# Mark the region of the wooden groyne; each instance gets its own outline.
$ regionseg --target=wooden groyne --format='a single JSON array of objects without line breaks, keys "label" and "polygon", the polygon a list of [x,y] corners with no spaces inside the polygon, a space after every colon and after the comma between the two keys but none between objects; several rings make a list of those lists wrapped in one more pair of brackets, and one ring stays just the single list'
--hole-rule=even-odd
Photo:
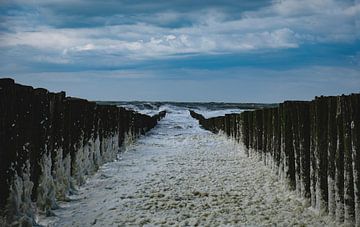
[{"label": "wooden groyne", "polygon": [[93,173],[104,163],[115,159],[121,147],[129,137],[135,137],[143,134],[154,127],[160,119],[164,117],[166,113],[162,112],[152,117],[122,108],[110,105],[101,105],[82,99],[66,97],[65,92],[52,93],[44,89],[34,89],[33,87],[16,84],[13,79],[0,79],[0,216],[0,226],[28,226],[34,224],[36,210],[51,215],[51,210],[57,208],[57,200],[68,200],[68,195],[76,191],[76,186],[83,184],[86,176]]},{"label": "wooden groyne", "polygon": [[260,109],[252,111],[245,111],[239,114],[228,114],[224,116],[206,119],[202,115],[190,110],[191,116],[197,119],[202,127],[215,133],[222,131],[242,144],[249,155],[255,154],[261,158],[265,164],[271,166],[291,190],[295,190],[298,195],[309,201],[309,205],[323,214],[327,214],[339,223],[343,223],[355,226],[360,226],[360,94],[326,97],[317,97],[311,101],[287,101],[274,108]]}]

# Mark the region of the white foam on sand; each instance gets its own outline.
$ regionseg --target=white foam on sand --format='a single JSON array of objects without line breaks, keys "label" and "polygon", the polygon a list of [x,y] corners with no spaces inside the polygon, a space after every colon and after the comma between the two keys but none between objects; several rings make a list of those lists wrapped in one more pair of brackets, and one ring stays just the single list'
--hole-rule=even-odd
[{"label": "white foam on sand", "polygon": [[120,155],[120,159],[106,164],[80,188],[77,195],[71,197],[74,201],[64,203],[60,203],[61,209],[55,211],[56,216],[40,220],[40,224],[51,226],[85,226],[162,225],[197,225],[203,226],[224,225],[263,225],[276,224],[281,226],[304,225],[332,225],[327,216],[322,216],[306,206],[304,202],[297,197],[295,192],[289,192],[270,169],[255,157],[248,158],[241,146],[221,135],[215,135],[200,129],[197,122],[190,117],[186,110],[178,110],[170,113],[146,137],[142,137],[133,144],[128,146],[125,152]]}]

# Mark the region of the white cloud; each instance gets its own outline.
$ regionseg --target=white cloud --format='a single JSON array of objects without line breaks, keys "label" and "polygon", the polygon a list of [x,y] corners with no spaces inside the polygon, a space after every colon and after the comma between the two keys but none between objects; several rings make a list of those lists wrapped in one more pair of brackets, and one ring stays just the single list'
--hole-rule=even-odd
[{"label": "white cloud", "polygon": [[338,8],[340,4],[339,3],[332,0],[305,0],[301,1],[295,0],[280,0],[275,2],[275,3],[272,7],[273,10],[280,15],[291,16],[303,15],[316,14],[322,14],[327,13],[332,14],[336,12],[339,8]]},{"label": "white cloud", "polygon": [[33,47],[40,49],[62,49],[76,44],[76,43],[80,41],[75,38],[77,37],[71,37],[71,35],[67,33],[55,31],[47,31],[25,32],[20,32],[13,34],[5,34],[0,38],[1,42],[0,46],[10,46],[25,45]]},{"label": "white cloud", "polygon": [[[222,53],[245,52],[257,50],[267,50],[283,48],[296,48],[304,43],[339,42],[350,42],[359,38],[359,32],[356,32],[356,21],[360,8],[360,4],[346,4],[341,1],[329,0],[306,0],[302,1],[290,0],[277,0],[271,6],[258,9],[257,11],[247,12],[237,19],[229,20],[229,16],[220,10],[213,9],[185,14],[193,20],[192,26],[178,28],[162,27],[156,24],[141,23],[120,25],[112,25],[90,28],[54,28],[41,24],[29,30],[23,28],[26,15],[7,17],[6,21],[13,26],[12,31],[1,35],[0,40],[0,47],[11,47],[23,45],[46,51],[51,51],[70,58],[75,54],[83,52],[91,52],[98,55],[107,54],[115,54],[134,59],[159,58],[171,55],[197,53]],[[166,12],[154,14],[154,20],[166,22],[180,20],[184,13],[166,11]]]},{"label": "white cloud", "polygon": [[[216,32],[208,33],[206,27],[193,28],[167,31],[169,30],[156,28],[152,31],[150,25],[142,35],[126,32],[129,26],[127,24],[124,28],[125,32],[121,32],[123,26],[111,26],[102,28],[90,29],[56,29],[48,28],[41,31],[12,33],[3,35],[0,39],[2,47],[27,45],[39,49],[56,52],[69,55],[74,52],[95,51],[101,51],[109,53],[119,53],[126,54],[134,58],[151,57],[159,57],[177,54],[196,53],[210,53],[223,52],[244,51],[260,49],[279,48],[293,48],[297,46],[294,32],[287,28],[261,32],[248,32],[243,34],[240,32],[235,32],[231,35],[225,34],[220,34]],[[132,31],[141,31],[142,25],[132,25]],[[134,36],[143,38],[134,40]],[[100,34],[107,34],[103,36]]]}]

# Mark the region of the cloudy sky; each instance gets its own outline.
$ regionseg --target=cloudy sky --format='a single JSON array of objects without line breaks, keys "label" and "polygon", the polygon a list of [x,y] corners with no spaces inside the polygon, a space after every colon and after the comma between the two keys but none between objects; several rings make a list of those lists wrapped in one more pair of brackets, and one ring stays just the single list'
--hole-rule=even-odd
[{"label": "cloudy sky", "polygon": [[97,100],[150,100],[193,101],[269,102],[278,102],[290,99],[310,99],[317,95],[333,95],[360,91],[360,1],[355,0],[190,0],[16,0],[0,0],[0,77],[12,77],[18,82],[55,91],[66,90],[68,95]]}]

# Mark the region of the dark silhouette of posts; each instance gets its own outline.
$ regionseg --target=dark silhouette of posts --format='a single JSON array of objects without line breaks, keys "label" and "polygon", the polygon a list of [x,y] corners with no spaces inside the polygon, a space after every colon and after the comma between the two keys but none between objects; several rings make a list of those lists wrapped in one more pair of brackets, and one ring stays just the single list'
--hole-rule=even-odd
[{"label": "dark silhouette of posts", "polygon": [[82,99],[66,97],[65,92],[53,93],[41,88],[34,89],[33,87],[16,84],[13,79],[0,79],[0,214],[0,224],[16,223],[20,226],[28,226],[35,225],[34,208],[49,214],[51,209],[57,208],[56,201],[63,200],[74,190],[76,185],[84,184],[84,176],[92,173],[103,163],[112,160],[118,151],[129,131],[133,132],[134,137],[144,133],[154,127],[160,119],[166,115],[164,111],[152,117],[109,105],[101,105]]}]

